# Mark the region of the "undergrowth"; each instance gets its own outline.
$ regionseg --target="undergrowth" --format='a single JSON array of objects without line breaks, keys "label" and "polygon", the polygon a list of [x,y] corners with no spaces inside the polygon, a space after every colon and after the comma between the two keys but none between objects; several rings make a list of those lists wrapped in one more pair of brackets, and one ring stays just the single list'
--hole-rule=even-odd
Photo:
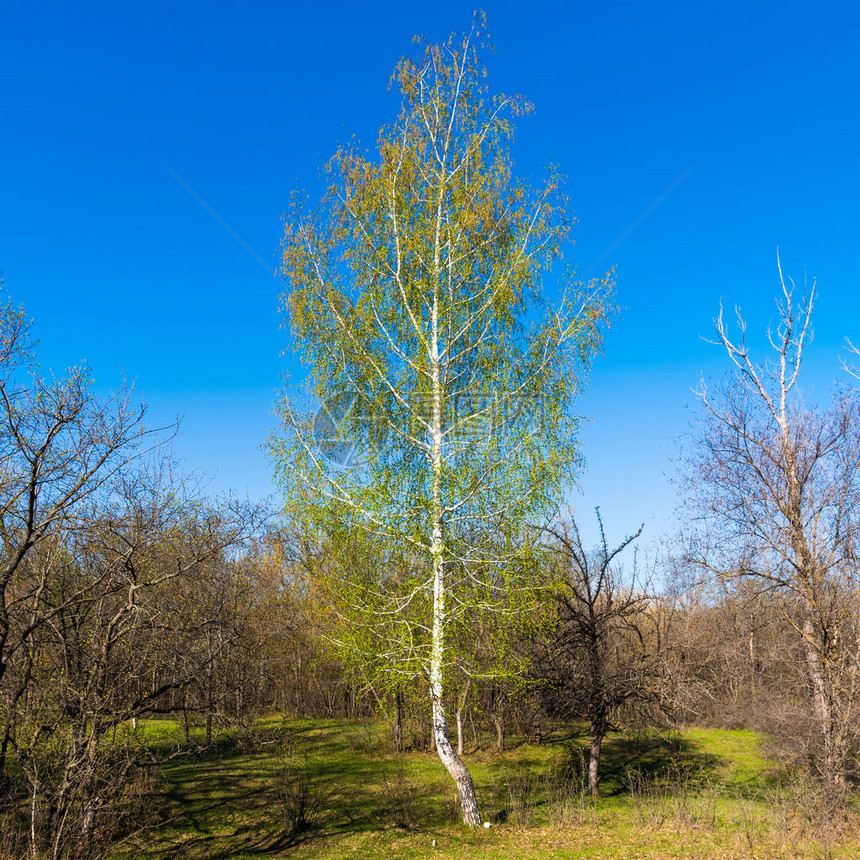
[{"label": "undergrowth", "polygon": [[[272,717],[243,732],[225,733],[213,748],[169,759],[149,786],[150,823],[117,842],[105,856],[119,860],[291,857],[336,858],[344,857],[571,858],[797,858],[833,860],[858,856],[860,843],[855,800],[839,811],[829,807],[816,784],[788,771],[762,753],[758,738],[750,732],[697,729],[668,733],[648,731],[613,734],[607,740],[602,761],[601,798],[592,798],[588,790],[586,735],[576,728],[559,728],[538,745],[517,742],[506,752],[479,749],[466,756],[489,830],[469,831],[460,824],[454,787],[435,755],[425,752],[392,753],[384,725],[333,720],[287,720]],[[185,728],[166,719],[142,725],[143,738],[162,751],[182,752]],[[0,860],[19,856],[23,842],[16,836],[0,854]],[[18,833],[8,808],[0,825],[4,834]]]}]

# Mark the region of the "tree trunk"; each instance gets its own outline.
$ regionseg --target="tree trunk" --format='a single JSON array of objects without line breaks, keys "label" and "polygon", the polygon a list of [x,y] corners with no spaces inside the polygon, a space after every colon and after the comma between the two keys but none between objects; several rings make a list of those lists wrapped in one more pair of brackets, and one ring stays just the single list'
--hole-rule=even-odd
[{"label": "tree trunk", "polygon": [[37,806],[38,786],[35,778],[31,783],[30,803],[29,818],[30,818],[29,837],[30,853],[33,858],[38,858],[38,848],[36,831],[37,825]]},{"label": "tree trunk", "polygon": [[208,747],[212,741],[212,714],[214,706],[213,695],[214,686],[213,651],[213,644],[211,639],[211,635],[207,631],[207,640],[209,657],[207,673],[207,685],[206,694],[207,698],[206,705],[206,746]]},{"label": "tree trunk", "polygon": [[185,739],[186,746],[190,745],[190,727],[188,711],[187,704],[187,696],[184,701],[182,713],[183,713],[183,719]]},{"label": "tree trunk", "polygon": [[600,726],[593,723],[590,732],[590,752],[588,773],[590,794],[594,797],[600,797],[599,784],[600,779],[599,770],[599,765],[602,743],[606,731]]},{"label": "tree trunk", "polygon": [[396,709],[394,729],[393,730],[395,750],[399,753],[403,751],[402,728],[402,695],[399,687],[395,694],[395,705]]},{"label": "tree trunk", "polygon": [[9,715],[5,723],[3,738],[0,744],[0,785],[4,785],[6,774],[6,764],[11,733],[11,715]]},{"label": "tree trunk", "polygon": [[803,635],[805,642],[806,660],[812,686],[814,710],[819,727],[823,753],[821,768],[826,790],[831,800],[838,802],[844,797],[846,783],[843,752],[833,710],[833,705],[829,687],[824,656],[825,648],[821,643],[812,620],[806,619],[803,628]]},{"label": "tree trunk", "polygon": [[821,770],[826,792],[832,801],[841,801],[845,791],[845,765],[843,752],[840,748],[837,716],[834,712],[834,689],[828,674],[828,643],[827,632],[818,621],[817,612],[820,606],[822,574],[816,559],[814,542],[811,546],[804,525],[802,484],[785,410],[784,399],[779,422],[783,436],[783,456],[787,464],[788,482],[788,520],[795,565],[805,592],[803,599],[804,622],[802,629],[806,660],[813,692],[813,712],[819,727],[823,750]]},{"label": "tree trunk", "polygon": [[468,826],[480,826],[482,822],[477,802],[473,781],[466,766],[454,751],[448,738],[447,723],[444,708],[441,700],[433,696],[433,721],[437,752],[441,761],[448,771],[456,785],[463,816],[463,822]]},{"label": "tree trunk", "polygon": [[505,742],[505,734],[503,704],[503,697],[496,688],[493,688],[492,696],[493,697],[492,720],[496,730],[496,746],[498,751],[503,751]]},{"label": "tree trunk", "polygon": [[[442,497],[443,457],[442,408],[443,398],[440,368],[438,334],[438,293],[434,293],[431,313],[430,365],[432,389],[432,410],[430,460],[432,484],[432,533],[430,545],[433,579],[433,607],[430,670],[430,687],[434,735],[438,755],[456,784],[465,824],[469,826],[481,826],[481,819],[471,774],[450,745],[443,700],[443,669],[445,653],[446,609],[445,509]],[[437,218],[434,269],[438,277],[440,271],[439,264],[441,220],[441,204],[444,186],[440,185]]]},{"label": "tree trunk", "polygon": [[538,745],[541,745],[543,741],[543,733],[539,714],[536,713],[533,718],[532,725],[532,742]]},{"label": "tree trunk", "polygon": [[78,841],[81,850],[86,850],[94,831],[96,811],[98,804],[98,799],[90,797],[88,792],[84,799],[80,835]]},{"label": "tree trunk", "polygon": [[470,725],[472,733],[473,739],[473,744],[475,749],[481,749],[480,743],[474,721],[471,709],[468,713]]},{"label": "tree trunk", "polygon": [[464,754],[463,727],[462,710],[458,707],[456,714],[457,740],[457,752],[458,756],[463,756]]},{"label": "tree trunk", "polygon": [[458,705],[456,714],[457,736],[457,752],[458,756],[462,756],[464,752],[463,725],[463,715],[467,698],[471,684],[471,678],[469,678],[463,691],[458,701]]}]

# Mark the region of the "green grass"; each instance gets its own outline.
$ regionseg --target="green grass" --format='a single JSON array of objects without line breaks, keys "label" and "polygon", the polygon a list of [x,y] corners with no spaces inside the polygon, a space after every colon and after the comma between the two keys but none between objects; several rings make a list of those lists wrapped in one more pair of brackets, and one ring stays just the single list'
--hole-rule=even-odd
[{"label": "green grass", "polygon": [[[584,733],[576,728],[555,731],[541,746],[521,744],[506,752],[474,752],[467,756],[484,816],[493,823],[489,830],[470,831],[459,824],[454,787],[434,753],[391,753],[385,726],[334,720],[283,720],[271,718],[256,725],[252,744],[240,736],[226,737],[218,750],[202,756],[177,757],[164,765],[154,801],[163,823],[128,840],[111,855],[116,860],[255,858],[507,858],[684,858],[857,857],[853,828],[822,827],[813,810],[797,805],[803,794],[785,783],[779,768],[762,753],[757,736],[749,732],[694,729],[662,735],[653,731],[608,736],[602,763],[604,796],[595,802],[583,791]],[[293,833],[288,826],[284,785],[285,767],[293,780],[306,780],[313,806],[309,827]],[[184,728],[168,720],[157,720],[142,726],[147,742],[165,751],[184,742]]]}]

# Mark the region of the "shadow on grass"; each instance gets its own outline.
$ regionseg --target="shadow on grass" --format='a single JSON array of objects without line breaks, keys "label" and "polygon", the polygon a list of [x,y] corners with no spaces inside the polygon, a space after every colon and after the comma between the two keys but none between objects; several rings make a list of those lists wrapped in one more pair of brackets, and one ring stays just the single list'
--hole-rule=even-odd
[{"label": "shadow on grass", "polygon": [[[445,795],[439,780],[428,778],[425,762],[413,756],[380,755],[366,731],[338,722],[321,726],[319,721],[312,724],[267,725],[260,731],[256,750],[226,744],[192,757],[174,760],[163,768],[163,787],[156,800],[164,826],[146,847],[147,857],[213,858],[268,856],[289,852],[308,842],[321,843],[354,831],[397,828],[408,830],[439,822]],[[291,774],[305,777],[310,805],[307,826],[291,827],[289,782]]]},{"label": "shadow on grass", "polygon": [[688,785],[702,785],[721,763],[721,759],[716,755],[701,752],[696,743],[688,740],[677,734],[638,733],[634,735],[619,735],[608,738],[604,743],[604,752],[601,758],[603,775],[601,782],[607,793],[617,794],[630,793],[629,774],[635,772],[644,778],[653,780],[682,781]]},{"label": "shadow on grass", "polygon": [[[608,734],[603,743],[600,764],[600,786],[602,796],[618,796],[630,793],[630,774],[636,774],[637,778],[652,781],[662,780],[668,782],[683,780],[686,785],[702,785],[722,762],[718,756],[700,751],[695,741],[687,740],[677,732],[637,731]],[[588,754],[588,729],[570,729],[563,734],[551,738],[549,743],[567,747],[567,773],[571,781],[587,787]]]}]

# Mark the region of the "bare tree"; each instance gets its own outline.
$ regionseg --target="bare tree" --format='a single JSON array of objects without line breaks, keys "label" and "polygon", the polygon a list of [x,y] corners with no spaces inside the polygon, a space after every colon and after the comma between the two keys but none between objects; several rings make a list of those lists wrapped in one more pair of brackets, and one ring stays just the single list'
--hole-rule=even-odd
[{"label": "bare tree", "polygon": [[[209,616],[195,611],[202,588],[184,591],[174,587],[181,579],[199,584],[229,577],[230,562],[225,553],[246,537],[255,524],[255,512],[242,506],[208,505],[183,493],[183,489],[157,472],[138,470],[122,476],[101,506],[66,537],[39,599],[43,622],[28,638],[28,691],[8,716],[11,743],[28,786],[31,853],[59,859],[95,856],[94,838],[107,838],[130,778],[148,758],[134,727],[138,716],[170,710],[167,694],[207,674],[218,656],[216,650],[189,647],[211,626],[219,626],[221,606],[206,606]],[[180,674],[171,671],[170,652],[184,647],[186,654]]]},{"label": "bare tree", "polygon": [[690,560],[720,577],[747,578],[763,589],[782,592],[791,597],[789,619],[801,642],[815,728],[814,761],[828,789],[835,797],[845,791],[847,746],[857,704],[858,652],[858,578],[854,547],[860,485],[860,442],[857,401],[850,391],[838,392],[827,409],[806,405],[799,388],[802,359],[811,335],[810,325],[815,291],[814,284],[808,298],[795,304],[793,281],[784,277],[780,265],[779,321],[776,330],[767,332],[773,358],[763,364],[753,360],[745,339],[745,323],[737,312],[739,336],[730,335],[721,311],[715,323],[717,339],[733,365],[733,373],[716,392],[700,386],[704,415],[691,472],[694,505],[703,525],[690,547]]},{"label": "bare tree", "polygon": [[589,788],[594,797],[599,795],[599,765],[602,743],[623,707],[652,700],[656,690],[654,682],[661,674],[649,617],[651,598],[638,581],[635,572],[626,577],[618,564],[619,557],[641,534],[642,528],[611,549],[608,544],[598,510],[600,542],[592,553],[584,549],[579,529],[574,519],[548,529],[555,543],[555,562],[559,568],[558,621],[556,630],[546,643],[547,649],[542,661],[548,668],[559,710],[566,716],[584,717],[590,724]]},{"label": "bare tree", "polygon": [[[3,684],[10,663],[27,650],[33,632],[64,608],[56,605],[48,609],[42,598],[48,588],[67,538],[89,517],[94,499],[104,492],[108,481],[148,447],[165,442],[165,434],[144,427],[145,407],[133,405],[130,389],[123,388],[105,402],[94,397],[87,368],[73,368],[63,380],[40,374],[29,332],[30,325],[23,311],[8,303],[0,308],[0,693],[8,704],[7,715],[23,692],[29,673],[19,673],[16,685]],[[69,605],[85,597],[93,585],[89,580],[80,580],[77,591],[66,595]],[[0,775],[4,771],[9,739],[8,720],[0,747]]]}]

